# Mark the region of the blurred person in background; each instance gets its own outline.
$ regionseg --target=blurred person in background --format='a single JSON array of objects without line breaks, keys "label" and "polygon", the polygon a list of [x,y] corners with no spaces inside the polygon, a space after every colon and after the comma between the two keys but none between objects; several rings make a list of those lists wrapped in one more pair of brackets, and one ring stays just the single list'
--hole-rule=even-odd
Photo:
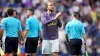
[{"label": "blurred person in background", "polygon": [[20,17],[20,19],[22,26],[22,30],[26,29],[25,28],[25,23],[27,16],[26,14],[27,10],[28,9],[24,8],[22,13]]},{"label": "blurred person in background", "polygon": [[23,37],[24,39],[26,36],[25,49],[25,56],[31,56],[29,55],[34,56],[35,56],[36,52],[37,52],[37,48],[39,37],[40,36],[41,38],[42,34],[42,29],[39,22],[37,18],[33,16],[34,14],[34,9],[28,9],[26,14],[28,18],[26,19],[25,28],[25,29]]},{"label": "blurred person in background", "polygon": [[[5,51],[5,40],[6,36],[5,32],[6,34],[5,29],[1,40],[2,42],[2,46],[1,46],[3,51]],[[8,17],[6,12],[5,15],[1,18],[4,18]],[[0,24],[0,30],[1,28],[1,22]],[[2,31],[1,30],[1,32],[2,32]]]},{"label": "blurred person in background", "polygon": [[[1,32],[1,25],[2,13],[2,7],[0,7],[0,34]],[[1,40],[3,39],[0,39],[0,48],[2,43],[1,42]]]},{"label": "blurred person in background", "polygon": [[0,7],[0,23],[2,18],[2,12],[3,14],[2,10],[2,7]]},{"label": "blurred person in background", "polygon": [[81,51],[82,41],[82,37],[83,37],[85,42],[84,43],[86,46],[86,41],[87,37],[86,39],[85,29],[83,25],[77,18],[78,18],[78,15],[75,11],[72,15],[72,20],[67,23],[65,28],[66,38],[69,45],[71,55],[74,56],[81,56]]},{"label": "blurred person in background", "polygon": [[92,44],[91,48],[92,50],[92,54],[93,56],[97,56],[97,50],[100,44],[99,45],[100,35],[100,19],[96,19],[98,20],[88,28],[88,38],[89,36],[92,40]]},{"label": "blurred person in background", "polygon": [[0,38],[1,40],[5,29],[6,33],[5,46],[5,54],[7,54],[9,56],[17,56],[18,42],[18,37],[21,37],[21,32],[22,30],[20,21],[16,18],[15,19],[16,15],[16,11],[13,9],[8,9],[7,12],[8,17],[4,18],[1,22],[1,27]]},{"label": "blurred person in background", "polygon": [[52,4],[54,3],[49,2],[45,5],[47,5],[47,12],[42,13],[41,18],[43,30],[43,36],[42,49],[42,54],[44,54],[44,56],[49,56],[51,54],[54,56],[58,56],[59,49],[59,45],[58,34],[58,27],[61,27],[62,25],[59,19],[59,17],[61,14],[61,12],[56,13],[58,14],[54,13],[55,9],[54,5]]},{"label": "blurred person in background", "polygon": [[[0,49],[2,44],[2,39],[0,37]],[[1,32],[1,22],[0,24],[0,34]],[[0,52],[0,56],[1,56],[1,50]]]}]

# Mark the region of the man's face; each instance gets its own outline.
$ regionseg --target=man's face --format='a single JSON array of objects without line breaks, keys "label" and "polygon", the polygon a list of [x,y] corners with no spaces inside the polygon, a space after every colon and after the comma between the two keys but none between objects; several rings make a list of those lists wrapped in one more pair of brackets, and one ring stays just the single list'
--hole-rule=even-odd
[{"label": "man's face", "polygon": [[28,16],[32,13],[30,12],[32,11],[28,10],[27,9],[26,16],[30,17]]},{"label": "man's face", "polygon": [[51,11],[54,11],[54,5],[53,4],[49,2],[47,5],[47,9]]}]

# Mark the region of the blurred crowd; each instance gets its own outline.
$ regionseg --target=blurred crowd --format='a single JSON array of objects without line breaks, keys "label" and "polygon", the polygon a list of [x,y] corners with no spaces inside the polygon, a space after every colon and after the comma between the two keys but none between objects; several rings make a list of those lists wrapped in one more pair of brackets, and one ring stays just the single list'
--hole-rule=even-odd
[{"label": "blurred crowd", "polygon": [[[62,20],[63,26],[60,30],[59,28],[60,33],[59,31],[59,37],[61,44],[60,49],[61,53],[65,53],[63,54],[67,53],[67,49],[66,40],[63,38],[65,38],[64,33],[64,28],[67,22],[70,21],[71,15],[71,13],[76,12],[77,12],[79,16],[78,19],[83,22],[84,25],[86,30],[87,38],[88,36],[87,43],[89,48],[88,49],[89,53],[91,53],[96,56],[97,53],[100,53],[100,0],[0,0],[0,20],[5,17],[6,17],[6,10],[9,8],[14,8],[17,12],[17,17],[22,23],[23,28],[24,30],[24,25],[26,17],[25,14],[27,9],[29,8],[33,8],[35,10],[34,15],[36,17],[40,20],[41,23],[41,13],[45,11],[46,11],[46,4],[48,1],[52,2],[55,6],[56,11],[55,12],[61,11],[62,13],[61,17],[60,18],[61,22]],[[83,52],[84,54],[84,51]]]}]

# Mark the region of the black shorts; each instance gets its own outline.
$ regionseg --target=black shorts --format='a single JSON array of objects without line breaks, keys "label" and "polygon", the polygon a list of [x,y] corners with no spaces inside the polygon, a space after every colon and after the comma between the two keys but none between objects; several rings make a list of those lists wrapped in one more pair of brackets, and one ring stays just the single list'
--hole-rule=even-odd
[{"label": "black shorts", "polygon": [[18,37],[6,37],[5,42],[5,53],[8,53],[17,52],[18,46]]},{"label": "black shorts", "polygon": [[81,51],[82,41],[81,39],[71,39],[70,42],[70,53],[73,55],[81,55]]},{"label": "black shorts", "polygon": [[27,37],[25,45],[25,53],[36,53],[37,49],[38,41],[39,37],[33,37],[35,38],[30,37],[32,38],[28,37]]}]

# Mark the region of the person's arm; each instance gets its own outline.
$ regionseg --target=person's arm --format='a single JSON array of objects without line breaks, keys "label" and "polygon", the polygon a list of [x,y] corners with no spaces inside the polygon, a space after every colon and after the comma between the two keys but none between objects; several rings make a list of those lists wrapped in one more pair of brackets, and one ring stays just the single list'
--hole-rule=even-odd
[{"label": "person's arm", "polygon": [[23,41],[24,39],[22,37],[22,28],[20,20],[19,22],[18,33],[18,35],[19,41]]},{"label": "person's arm", "polygon": [[86,41],[87,39],[86,34],[81,35],[83,36],[84,40],[84,44],[86,45]]},{"label": "person's arm", "polygon": [[5,18],[1,20],[1,25],[0,34],[0,38],[1,40],[5,29],[6,23],[6,22]]},{"label": "person's arm", "polygon": [[41,29],[40,33],[40,37],[39,39],[42,43],[43,37],[43,33]]},{"label": "person's arm", "polygon": [[47,18],[44,12],[41,16],[41,18],[42,24],[46,25],[54,20],[55,19],[51,19],[47,20]]},{"label": "person's arm", "polygon": [[1,22],[0,33],[0,47],[2,44],[2,39],[5,28],[6,24],[6,20],[2,19]]},{"label": "person's arm", "polygon": [[83,25],[82,24],[82,29],[81,33],[82,31],[82,36],[84,40],[84,44],[86,45],[86,43],[87,37],[85,33],[85,29]]},{"label": "person's arm", "polygon": [[0,48],[2,44],[2,40],[3,32],[4,31],[0,30]]},{"label": "person's arm", "polygon": [[83,36],[84,40],[84,47],[86,51],[87,49],[86,39],[87,40],[86,34],[81,35]]},{"label": "person's arm", "polygon": [[69,27],[68,22],[65,27],[65,31],[66,37],[65,35],[66,39],[67,43],[66,41],[68,48],[69,51],[70,49],[69,50],[70,45],[69,41],[70,42],[69,40],[69,35],[68,37],[69,31]]},{"label": "person's arm", "polygon": [[23,36],[24,40],[27,35],[29,30],[30,30],[30,25],[29,27],[30,22],[27,18],[26,21],[25,26],[25,30],[23,34]]},{"label": "person's arm", "polygon": [[58,12],[54,18],[54,19],[58,19],[60,17],[61,13],[62,12]]},{"label": "person's arm", "polygon": [[24,40],[27,34],[28,34],[28,30],[25,30],[23,34],[23,38]]},{"label": "person's arm", "polygon": [[66,37],[65,35],[67,42],[69,42],[68,33],[69,35],[69,29],[68,22],[65,27],[65,31]]},{"label": "person's arm", "polygon": [[2,44],[2,40],[3,32],[4,31],[0,30],[0,48]]},{"label": "person's arm", "polygon": [[61,14],[61,12],[58,12],[54,18],[49,20],[46,19],[46,15],[43,13],[41,16],[41,20],[44,25],[45,25],[53,21],[54,20],[56,20]]},{"label": "person's arm", "polygon": [[24,41],[22,34],[22,32],[20,31],[18,31],[18,37],[19,41]]},{"label": "person's arm", "polygon": [[69,42],[68,34],[66,34],[66,35],[65,38],[66,36],[66,41]]},{"label": "person's arm", "polygon": [[43,35],[42,28],[38,20],[38,24],[39,34],[39,40],[42,42]]},{"label": "person's arm", "polygon": [[3,37],[4,30],[0,30],[0,40],[2,40],[2,35]]},{"label": "person's arm", "polygon": [[58,18],[57,23],[58,28],[59,27],[62,27],[62,24],[60,20]]}]

